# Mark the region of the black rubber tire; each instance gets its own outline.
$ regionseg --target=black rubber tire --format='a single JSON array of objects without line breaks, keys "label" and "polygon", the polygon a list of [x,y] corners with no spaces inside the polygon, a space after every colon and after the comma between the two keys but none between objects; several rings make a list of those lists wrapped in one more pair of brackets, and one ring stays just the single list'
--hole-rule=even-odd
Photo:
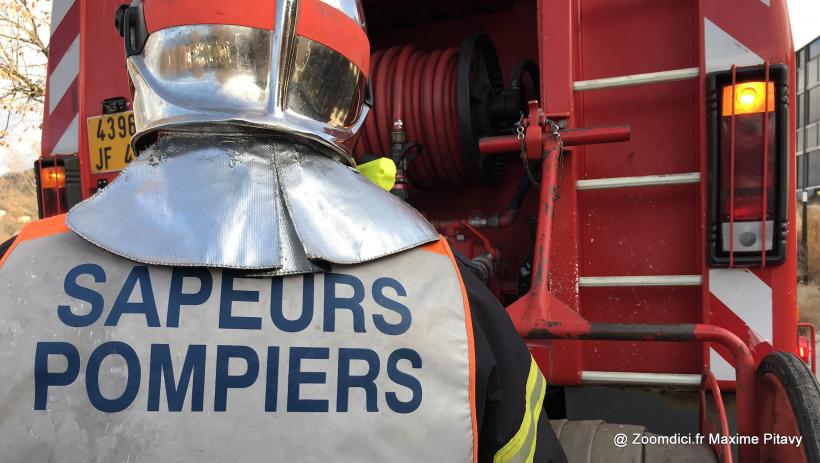
[{"label": "black rubber tire", "polygon": [[765,357],[759,366],[757,372],[758,378],[762,378],[767,373],[773,374],[781,383],[785,390],[797,421],[797,425],[803,438],[802,445],[809,463],[820,463],[820,383],[805,363],[792,353],[782,352],[775,352]]}]

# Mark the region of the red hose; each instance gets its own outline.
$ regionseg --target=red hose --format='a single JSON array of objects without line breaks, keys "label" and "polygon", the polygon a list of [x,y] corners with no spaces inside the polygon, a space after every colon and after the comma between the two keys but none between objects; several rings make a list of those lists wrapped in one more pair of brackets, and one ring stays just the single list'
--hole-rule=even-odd
[{"label": "red hose", "polygon": [[409,45],[376,52],[371,57],[371,73],[374,92],[374,106],[365,124],[355,151],[358,158],[364,155],[391,155],[391,133],[394,121],[402,120],[407,140],[420,143],[423,147],[423,153],[409,166],[408,173],[413,184],[424,187],[460,184],[467,179],[461,148],[457,110],[457,77],[459,52],[457,48],[427,52],[416,50],[414,46]]}]

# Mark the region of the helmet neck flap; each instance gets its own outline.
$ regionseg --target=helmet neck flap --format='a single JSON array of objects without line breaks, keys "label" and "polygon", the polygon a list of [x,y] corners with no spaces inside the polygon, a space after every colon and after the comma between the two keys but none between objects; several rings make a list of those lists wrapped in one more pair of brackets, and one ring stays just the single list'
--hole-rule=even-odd
[{"label": "helmet neck flap", "polygon": [[93,244],[119,255],[145,264],[229,268],[260,271],[275,275],[315,272],[325,270],[328,264],[356,264],[376,259],[437,240],[438,235],[429,223],[413,208],[375,185],[353,168],[346,166],[316,147],[279,136],[253,134],[221,133],[214,130],[164,133],[107,187],[68,212],[68,227]]}]

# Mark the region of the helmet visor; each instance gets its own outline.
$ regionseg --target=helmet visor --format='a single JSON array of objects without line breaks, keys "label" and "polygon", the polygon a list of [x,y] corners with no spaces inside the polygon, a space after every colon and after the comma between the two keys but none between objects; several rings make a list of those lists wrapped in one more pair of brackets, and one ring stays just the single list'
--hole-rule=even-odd
[{"label": "helmet visor", "polygon": [[287,84],[286,109],[313,120],[335,127],[348,127],[354,124],[359,117],[365,95],[366,79],[360,69],[344,56],[320,43],[307,38],[297,36],[296,40],[294,58]]},{"label": "helmet visor", "polygon": [[193,109],[225,112],[234,111],[264,110],[268,97],[271,66],[271,31],[240,26],[226,25],[191,25],[165,29],[152,33],[147,40],[144,55],[144,65],[149,72],[142,74],[155,82],[149,83],[152,89],[177,105]]}]

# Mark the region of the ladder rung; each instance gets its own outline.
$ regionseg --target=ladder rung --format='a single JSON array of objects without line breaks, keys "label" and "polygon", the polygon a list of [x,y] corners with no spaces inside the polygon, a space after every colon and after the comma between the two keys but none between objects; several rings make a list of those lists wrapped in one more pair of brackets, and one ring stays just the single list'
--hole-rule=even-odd
[{"label": "ladder rung", "polygon": [[583,384],[612,385],[631,385],[685,387],[698,388],[701,382],[701,375],[697,374],[648,373],[622,372],[598,371],[581,371],[581,380]]},{"label": "ladder rung", "polygon": [[702,275],[669,275],[667,276],[618,276],[596,277],[580,277],[578,283],[579,287],[625,287],[648,286],[700,286],[702,283]]},{"label": "ladder rung", "polygon": [[577,190],[592,190],[650,186],[665,185],[693,184],[699,183],[701,177],[699,172],[691,172],[693,173],[670,174],[641,176],[579,180],[576,185]]},{"label": "ladder rung", "polygon": [[700,68],[696,67],[689,68],[623,76],[614,77],[581,81],[576,81],[573,87],[575,91],[584,91],[650,84],[678,81],[695,78],[700,76]]}]

